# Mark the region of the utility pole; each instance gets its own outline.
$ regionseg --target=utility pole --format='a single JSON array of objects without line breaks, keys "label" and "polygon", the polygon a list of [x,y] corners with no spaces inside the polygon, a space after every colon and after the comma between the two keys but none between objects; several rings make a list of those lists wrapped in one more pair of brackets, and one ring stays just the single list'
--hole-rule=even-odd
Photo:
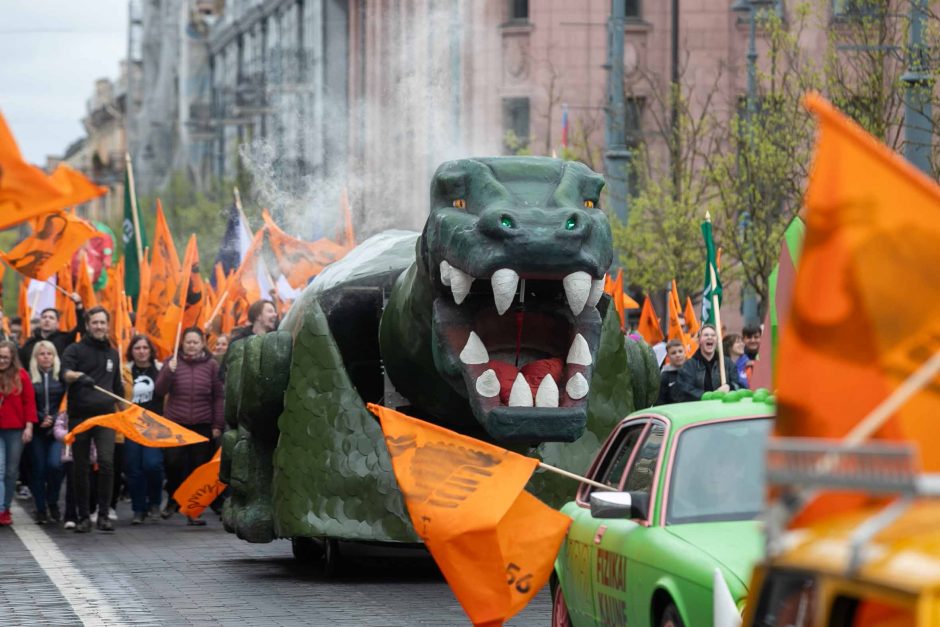
[{"label": "utility pole", "polygon": [[606,175],[609,205],[619,220],[626,225],[629,215],[628,170],[631,154],[626,145],[626,122],[623,75],[624,71],[624,41],[625,3],[621,0],[611,0],[611,13],[608,23],[608,58],[605,67],[608,71],[605,140],[606,147],[605,158]]},{"label": "utility pole", "polygon": [[907,57],[909,67],[901,79],[905,84],[904,113],[905,157],[916,167],[926,174],[931,175],[930,158],[932,147],[931,101],[932,81],[928,71],[927,54],[923,40],[923,31],[927,8],[927,0],[910,0],[909,47]]}]

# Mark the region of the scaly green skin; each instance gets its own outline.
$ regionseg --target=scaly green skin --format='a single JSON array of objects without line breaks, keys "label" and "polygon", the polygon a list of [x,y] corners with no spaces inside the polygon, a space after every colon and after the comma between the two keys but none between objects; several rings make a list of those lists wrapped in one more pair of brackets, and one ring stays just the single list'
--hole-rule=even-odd
[{"label": "scaly green skin", "polygon": [[[285,317],[278,332],[243,341],[228,357],[227,419],[238,427],[223,439],[223,472],[231,476],[232,494],[223,517],[227,529],[252,542],[264,542],[279,537],[331,537],[352,540],[417,542],[393,474],[381,429],[352,382],[345,360],[357,358],[341,351],[336,329],[329,313],[343,289],[380,289],[388,295],[377,340],[388,377],[411,404],[411,413],[472,436],[496,441],[539,456],[547,463],[581,473],[613,425],[636,408],[650,405],[657,395],[659,376],[649,347],[624,338],[615,313],[604,296],[596,311],[586,312],[580,320],[586,335],[594,328],[598,342],[591,347],[590,390],[583,411],[564,412],[551,424],[530,426],[534,408],[496,421],[471,403],[452,360],[435,340],[442,330],[435,327],[435,303],[444,289],[437,271],[443,251],[453,262],[468,256],[467,270],[484,274],[487,260],[509,265],[513,260],[501,241],[488,250],[472,225],[512,211],[520,226],[540,235],[529,241],[513,240],[515,253],[528,259],[535,254],[579,259],[575,265],[602,277],[611,257],[609,229],[601,211],[583,211],[581,196],[600,192],[599,177],[583,166],[538,158],[451,161],[440,168],[432,187],[432,213],[408,267],[401,247],[371,262],[377,271],[360,273],[348,283],[321,289],[316,284],[307,288]],[[575,486],[570,481],[538,472],[528,489],[555,507],[569,498]],[[585,226],[578,238],[550,226],[575,213]],[[483,209],[459,215],[451,206],[453,193]],[[571,265],[563,259],[550,258],[546,272],[562,272]]]}]

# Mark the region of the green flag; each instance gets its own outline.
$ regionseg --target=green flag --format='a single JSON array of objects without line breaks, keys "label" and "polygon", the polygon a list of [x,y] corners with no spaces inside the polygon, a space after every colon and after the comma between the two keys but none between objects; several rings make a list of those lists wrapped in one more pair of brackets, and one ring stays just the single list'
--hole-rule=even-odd
[{"label": "green flag", "polygon": [[[129,158],[125,174],[124,215],[122,229],[122,237],[125,261],[125,292],[136,304],[140,287],[140,261],[138,257],[137,230],[134,223],[134,212],[136,205],[136,198],[132,198],[133,190],[133,174]],[[144,250],[148,245],[142,222],[139,226],[140,239],[140,249]]]},{"label": "green flag", "polygon": [[716,325],[716,319],[713,307],[713,296],[717,296],[719,308],[722,298],[722,288],[716,260],[716,249],[714,243],[710,218],[706,215],[706,220],[702,223],[701,227],[705,242],[706,250],[705,278],[702,301],[702,317],[701,324],[709,324]]}]

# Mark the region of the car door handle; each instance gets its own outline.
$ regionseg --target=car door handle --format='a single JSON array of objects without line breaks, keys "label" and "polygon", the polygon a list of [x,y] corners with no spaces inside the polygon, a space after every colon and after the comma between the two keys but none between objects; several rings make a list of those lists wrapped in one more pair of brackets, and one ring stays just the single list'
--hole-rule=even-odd
[{"label": "car door handle", "polygon": [[600,544],[605,533],[607,529],[606,525],[600,525],[594,537],[594,544]]}]

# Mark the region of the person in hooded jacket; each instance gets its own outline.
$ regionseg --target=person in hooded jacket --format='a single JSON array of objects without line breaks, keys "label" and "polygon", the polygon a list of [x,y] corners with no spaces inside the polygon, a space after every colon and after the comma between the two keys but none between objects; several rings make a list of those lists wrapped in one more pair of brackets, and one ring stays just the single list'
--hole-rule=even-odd
[{"label": "person in hooded jacket", "polygon": [[[196,468],[209,460],[214,452],[215,442],[221,435],[224,427],[223,406],[224,394],[222,382],[219,376],[219,364],[206,349],[205,334],[196,326],[183,331],[180,354],[168,360],[159,374],[155,388],[155,395],[167,396],[163,416],[205,437],[209,441],[164,449],[164,463],[167,477],[166,488],[169,498],[161,516],[168,518],[178,511],[178,505],[173,499],[173,495],[182,483]],[[202,518],[188,518],[188,525],[206,525]]]},{"label": "person in hooded jacket", "polygon": [[62,457],[62,443],[56,439],[53,432],[54,422],[65,393],[65,386],[59,379],[61,365],[54,343],[43,339],[34,345],[28,366],[35,393],[38,424],[34,431],[33,439],[30,446],[32,457],[32,482],[31,489],[36,509],[36,524],[46,524],[50,518],[57,523],[60,519],[59,497],[63,478]]}]

